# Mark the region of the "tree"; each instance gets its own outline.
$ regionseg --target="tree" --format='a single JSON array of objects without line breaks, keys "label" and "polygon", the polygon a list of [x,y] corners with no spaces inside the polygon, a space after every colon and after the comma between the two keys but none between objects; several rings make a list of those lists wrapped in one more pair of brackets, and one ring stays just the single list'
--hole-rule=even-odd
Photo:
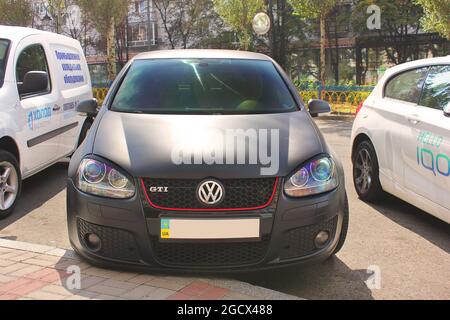
[{"label": "tree", "polygon": [[[397,65],[412,59],[419,59],[419,46],[414,42],[413,37],[418,35],[421,30],[421,19],[423,15],[422,7],[413,0],[399,0],[395,1],[389,0],[357,0],[356,7],[353,16],[353,29],[357,31],[358,36],[364,38],[372,37],[377,34],[380,38],[380,42],[384,49],[390,62]],[[373,4],[379,6],[381,10],[381,30],[371,31],[367,29],[367,8]]]},{"label": "tree", "polygon": [[161,18],[162,23],[165,30],[172,49],[179,47],[186,49],[191,45],[194,40],[206,35],[209,28],[213,13],[210,0],[182,0],[178,1],[168,0],[155,0],[154,4]]},{"label": "tree", "polygon": [[33,9],[30,0],[0,0],[0,24],[18,26],[22,26],[26,27],[31,25],[34,15]]},{"label": "tree", "polygon": [[117,73],[116,64],[116,52],[115,48],[116,40],[116,26],[120,25],[127,16],[130,3],[130,0],[78,0],[77,2],[99,32],[106,37],[106,45],[108,77],[109,82],[115,79]]},{"label": "tree", "polygon": [[320,19],[320,79],[323,85],[325,85],[326,79],[326,47],[327,41],[326,24],[326,20],[330,12],[335,8],[337,0],[324,0],[320,1],[314,0],[289,0],[291,4],[294,9],[296,14],[305,19]]},{"label": "tree", "polygon": [[229,27],[238,34],[241,49],[249,50],[253,39],[252,23],[255,15],[259,12],[266,10],[265,0],[213,0],[214,6],[216,11]]},{"label": "tree", "polygon": [[[305,35],[310,29],[302,19],[296,15],[294,15],[292,6],[284,0],[266,0],[267,11],[272,23],[270,31],[268,34],[268,43],[271,57],[279,63],[285,70],[289,70],[291,61],[290,58],[295,54],[298,56],[299,47],[305,47],[306,38]],[[264,45],[266,41],[261,41],[260,46]],[[260,36],[261,40],[265,40],[266,39]],[[297,66],[296,71],[300,70]],[[293,62],[297,64],[298,60]]]},{"label": "tree", "polygon": [[422,6],[425,14],[422,20],[423,25],[425,30],[433,32],[438,32],[444,37],[450,40],[450,0],[416,0],[416,2]]}]

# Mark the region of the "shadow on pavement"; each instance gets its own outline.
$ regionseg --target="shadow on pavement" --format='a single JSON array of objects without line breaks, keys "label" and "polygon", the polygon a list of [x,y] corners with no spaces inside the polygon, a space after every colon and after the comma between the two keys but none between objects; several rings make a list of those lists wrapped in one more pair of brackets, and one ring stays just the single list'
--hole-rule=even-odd
[{"label": "shadow on pavement", "polygon": [[415,233],[438,247],[448,253],[450,253],[450,225],[415,207],[410,204],[399,199],[387,193],[379,204],[368,204],[374,209],[386,217],[405,228]]},{"label": "shadow on pavement", "polygon": [[237,275],[235,279],[281,292],[310,300],[331,300],[335,299],[344,300],[373,300],[372,292],[367,286],[365,282],[371,275],[365,270],[352,270],[338,258],[335,257],[320,263],[308,266],[291,267],[284,269],[258,272],[241,275]]},{"label": "shadow on pavement", "polygon": [[[17,203],[16,209],[12,215],[4,220],[0,220],[0,231],[11,225],[28,214],[41,206],[65,189],[67,177],[68,163],[61,162],[31,177],[23,182],[22,187],[22,192],[20,198]],[[41,189],[44,188],[46,192],[37,192],[35,191]],[[15,240],[10,237],[4,237],[4,239]]]}]

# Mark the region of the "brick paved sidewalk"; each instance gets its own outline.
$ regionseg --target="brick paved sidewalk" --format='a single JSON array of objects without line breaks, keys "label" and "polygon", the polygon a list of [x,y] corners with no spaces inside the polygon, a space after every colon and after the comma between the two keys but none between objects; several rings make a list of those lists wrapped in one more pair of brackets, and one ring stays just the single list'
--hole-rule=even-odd
[{"label": "brick paved sidewalk", "polygon": [[[71,251],[44,246],[0,239],[0,300],[88,300],[92,299],[99,300],[136,299],[155,300],[242,300],[267,299],[291,299],[295,298],[280,293],[242,283],[235,282],[227,288],[221,284],[228,281],[182,277],[165,276],[113,271],[94,267],[82,261]],[[75,265],[75,270],[82,271],[76,277],[72,272]],[[82,287],[76,286],[77,278]],[[256,292],[256,294],[248,294],[248,292]]]}]

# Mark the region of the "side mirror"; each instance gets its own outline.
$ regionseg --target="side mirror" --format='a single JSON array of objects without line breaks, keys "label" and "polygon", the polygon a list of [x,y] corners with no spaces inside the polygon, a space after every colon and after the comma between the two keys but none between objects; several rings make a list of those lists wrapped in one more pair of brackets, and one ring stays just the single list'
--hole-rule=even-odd
[{"label": "side mirror", "polygon": [[49,77],[47,73],[42,71],[30,71],[25,74],[24,78],[23,83],[19,85],[19,93],[22,95],[27,95],[36,94],[44,92],[48,89],[49,85]]},{"label": "side mirror", "polygon": [[81,101],[78,105],[76,109],[77,112],[85,115],[89,117],[96,117],[98,113],[98,103],[96,99],[89,99],[87,100]]},{"label": "side mirror", "polygon": [[450,101],[447,105],[447,106],[444,107],[444,114],[446,117],[450,117]]},{"label": "side mirror", "polygon": [[328,102],[321,100],[313,99],[308,102],[308,108],[311,115],[316,116],[319,114],[325,113],[329,113],[332,111],[331,108],[330,104]]}]

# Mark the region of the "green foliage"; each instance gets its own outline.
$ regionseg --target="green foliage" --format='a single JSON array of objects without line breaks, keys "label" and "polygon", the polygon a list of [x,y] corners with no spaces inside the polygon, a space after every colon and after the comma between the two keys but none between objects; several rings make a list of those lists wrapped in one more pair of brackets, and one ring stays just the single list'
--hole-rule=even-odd
[{"label": "green foliage", "polygon": [[421,21],[427,31],[440,33],[444,37],[450,40],[450,0],[416,0],[416,2],[422,6],[424,10],[425,14]]},{"label": "green foliage", "polygon": [[295,14],[305,19],[318,19],[322,16],[325,16],[335,7],[337,0],[324,0],[320,1],[314,0],[289,0],[289,2],[295,10]]},{"label": "green foliage", "polygon": [[220,16],[232,30],[238,33],[241,45],[244,50],[248,50],[252,41],[252,24],[254,16],[259,12],[266,10],[265,0],[213,0],[214,6],[216,11]]},{"label": "green foliage", "polygon": [[30,26],[33,18],[33,11],[31,5],[31,1],[27,0],[0,0],[0,24],[6,25],[23,26]]}]

